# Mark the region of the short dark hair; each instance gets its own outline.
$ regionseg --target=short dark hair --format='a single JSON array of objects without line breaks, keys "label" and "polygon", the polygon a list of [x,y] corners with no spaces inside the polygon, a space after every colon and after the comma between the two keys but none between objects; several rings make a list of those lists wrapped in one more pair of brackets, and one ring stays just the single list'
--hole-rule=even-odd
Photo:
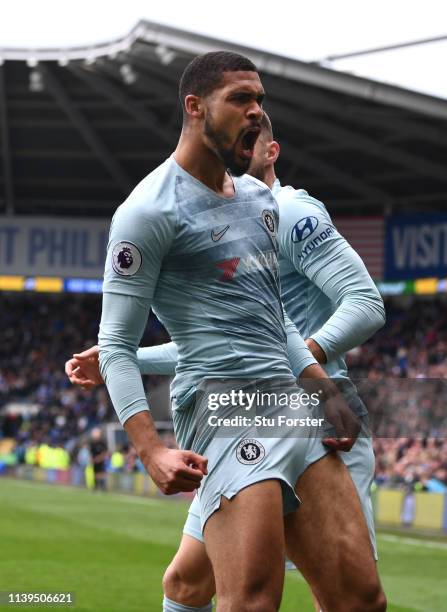
[{"label": "short dark hair", "polygon": [[273,133],[272,124],[270,119],[267,113],[264,111],[261,121],[261,135],[264,131],[265,132],[269,139],[273,140]]},{"label": "short dark hair", "polygon": [[180,101],[183,111],[185,111],[184,101],[186,96],[191,94],[201,96],[207,95],[216,88],[220,84],[224,72],[230,71],[250,71],[257,72],[257,68],[251,60],[239,54],[225,51],[218,51],[204,54],[193,59],[185,69],[180,80],[179,89],[179,95]]}]

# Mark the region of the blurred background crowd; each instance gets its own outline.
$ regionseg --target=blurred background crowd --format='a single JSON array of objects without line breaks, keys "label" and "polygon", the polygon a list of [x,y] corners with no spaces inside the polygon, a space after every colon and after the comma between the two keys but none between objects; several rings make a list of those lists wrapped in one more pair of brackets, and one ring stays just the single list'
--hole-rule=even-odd
[{"label": "blurred background crowd", "polygon": [[[3,324],[0,331],[0,463],[19,462],[64,469],[70,466],[79,469],[80,479],[86,466],[95,464],[95,450],[91,432],[116,418],[104,385],[88,392],[71,385],[64,372],[65,361],[73,354],[96,343],[100,313],[100,298],[95,295],[4,294],[2,298]],[[351,377],[356,383],[370,411],[375,440],[377,485],[439,492],[447,491],[447,428],[446,405],[447,341],[447,312],[445,297],[439,296],[428,299],[404,298],[386,300],[387,324],[373,339],[347,355]],[[124,444],[112,449],[99,449],[104,471],[134,472],[143,469],[133,448]],[[169,340],[164,328],[151,315],[141,345],[160,344]],[[144,377],[149,393],[166,381],[162,376]],[[172,432],[163,433],[167,445],[175,444]]]}]

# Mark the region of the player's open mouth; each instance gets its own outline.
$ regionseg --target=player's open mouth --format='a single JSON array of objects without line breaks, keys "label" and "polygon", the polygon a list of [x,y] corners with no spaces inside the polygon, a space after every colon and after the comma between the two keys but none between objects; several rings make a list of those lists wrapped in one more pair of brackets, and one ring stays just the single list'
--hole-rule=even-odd
[{"label": "player's open mouth", "polygon": [[253,156],[254,148],[260,132],[260,127],[252,127],[244,132],[241,138],[241,157],[250,161]]}]

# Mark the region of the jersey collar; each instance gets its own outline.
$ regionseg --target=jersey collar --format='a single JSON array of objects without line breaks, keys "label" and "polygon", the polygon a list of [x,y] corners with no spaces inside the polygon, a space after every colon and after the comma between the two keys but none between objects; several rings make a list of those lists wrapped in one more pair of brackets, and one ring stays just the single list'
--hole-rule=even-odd
[{"label": "jersey collar", "polygon": [[277,178],[276,178],[273,184],[271,189],[273,196],[276,196],[278,192],[279,192],[281,188],[281,184],[279,179]]}]

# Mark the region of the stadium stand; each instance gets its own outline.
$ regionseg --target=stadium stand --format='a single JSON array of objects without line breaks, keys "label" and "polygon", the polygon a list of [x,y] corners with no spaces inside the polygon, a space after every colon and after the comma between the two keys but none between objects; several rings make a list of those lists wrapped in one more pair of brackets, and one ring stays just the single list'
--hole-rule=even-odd
[{"label": "stadium stand", "polygon": [[[96,342],[100,310],[100,299],[96,296],[33,295],[27,294],[1,294],[4,311],[4,324],[1,331],[0,364],[0,411],[3,437],[13,437],[21,442],[50,440],[55,443],[65,443],[95,426],[111,420],[115,415],[104,387],[88,392],[71,386],[63,370],[63,364],[72,353]],[[151,317],[144,339],[148,345],[158,344],[167,340],[167,335],[156,319]],[[148,384],[152,386],[157,385],[157,377],[152,377]]]},{"label": "stadium stand", "polygon": [[177,100],[178,79],[185,66],[196,54],[218,49],[227,49],[242,53],[257,63],[267,94],[266,106],[283,150],[276,170],[285,182],[305,187],[330,205],[331,211],[360,215],[435,210],[444,210],[447,190],[445,167],[439,161],[447,152],[446,128],[447,101],[323,67],[144,21],[123,38],[106,44],[72,49],[0,49],[0,127],[3,137],[3,168],[0,210],[13,214],[109,216],[136,182],[158,165],[173,150],[181,123],[181,115]]},{"label": "stadium stand", "polygon": [[[364,391],[376,430],[377,484],[391,486],[419,485],[425,490],[447,487],[447,417],[445,413],[446,384],[438,380],[447,373],[447,330],[445,310],[445,298],[419,299],[409,298],[387,300],[388,323],[371,341],[347,355],[352,377]],[[26,452],[43,444],[56,448],[66,445],[75,464],[79,447],[78,440],[93,427],[106,423],[116,418],[105,388],[86,391],[71,386],[63,371],[63,363],[74,352],[95,343],[101,302],[97,296],[75,296],[36,294],[2,294],[6,324],[0,331],[0,437],[15,440],[18,459],[26,462]],[[155,318],[151,317],[142,344],[147,346],[168,341],[168,335]],[[122,470],[133,470],[139,467],[131,448],[127,454]],[[154,389],[164,378],[154,376],[146,378],[147,387]]]},{"label": "stadium stand", "polygon": [[435,299],[411,298],[389,300],[387,311],[387,323],[383,330],[358,350],[351,351],[348,357],[348,364],[352,375],[358,378],[387,376],[417,378],[446,378],[447,371],[447,296],[440,296]]}]

